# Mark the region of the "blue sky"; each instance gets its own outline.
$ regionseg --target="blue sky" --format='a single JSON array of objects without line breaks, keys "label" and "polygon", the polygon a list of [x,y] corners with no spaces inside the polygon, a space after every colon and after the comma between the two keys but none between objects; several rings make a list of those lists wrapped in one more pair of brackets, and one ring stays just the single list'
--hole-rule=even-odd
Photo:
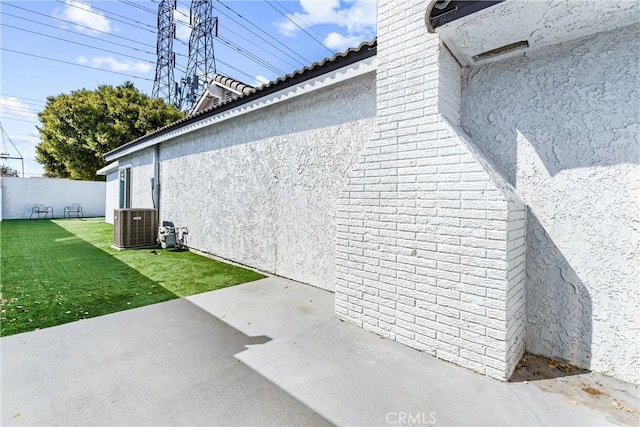
[{"label": "blue sky", "polygon": [[[43,109],[46,97],[84,88],[93,89],[102,84],[117,85],[130,80],[142,91],[151,95],[155,73],[156,15],[159,0],[112,0],[106,1],[74,0],[24,1],[1,1],[0,6],[0,110],[0,122],[25,159],[25,176],[41,176],[43,169],[34,159],[35,147],[39,141],[36,125],[38,112]],[[215,14],[219,20],[219,37],[236,45],[232,47],[221,40],[216,40],[215,49],[218,72],[252,85],[260,84],[375,37],[376,0],[263,0],[257,1],[213,0]],[[178,68],[175,72],[176,79],[180,78],[185,67],[189,32],[188,20],[190,0],[178,0],[175,14],[177,39],[174,43]],[[20,171],[20,162],[16,160],[0,160]],[[250,56],[255,55],[269,64],[260,64]],[[7,140],[7,149],[12,155],[17,154]]]}]

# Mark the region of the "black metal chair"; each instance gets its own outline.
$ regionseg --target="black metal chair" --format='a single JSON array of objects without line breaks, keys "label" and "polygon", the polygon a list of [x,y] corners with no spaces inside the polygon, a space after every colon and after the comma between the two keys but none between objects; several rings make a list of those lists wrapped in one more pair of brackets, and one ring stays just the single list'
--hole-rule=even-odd
[{"label": "black metal chair", "polygon": [[67,218],[67,215],[70,219],[72,213],[75,213],[77,218],[83,217],[83,213],[81,205],[77,203],[74,203],[70,205],[72,206],[65,206],[64,211],[63,217]]},{"label": "black metal chair", "polygon": [[42,204],[34,204],[29,219],[32,219],[33,215],[37,215],[37,219],[40,219],[40,215],[44,213],[44,218],[47,218],[47,215],[51,214],[51,218],[53,218],[53,207],[51,206],[46,206]]}]

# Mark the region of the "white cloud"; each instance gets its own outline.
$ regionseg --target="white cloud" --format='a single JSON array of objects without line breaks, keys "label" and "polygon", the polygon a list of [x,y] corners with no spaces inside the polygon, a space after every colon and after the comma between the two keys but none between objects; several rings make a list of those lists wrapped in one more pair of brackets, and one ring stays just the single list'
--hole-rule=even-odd
[{"label": "white cloud", "polygon": [[[14,144],[24,160],[25,176],[41,176],[44,172],[42,166],[35,159],[36,147],[40,140],[39,136],[35,131],[27,134],[10,133],[9,137]],[[22,170],[22,161],[15,159],[6,159],[1,162],[15,169],[21,174]],[[16,150],[11,144],[7,142],[7,148],[11,155],[17,155]]]},{"label": "white cloud", "polygon": [[176,38],[184,42],[188,42],[190,38],[191,31],[191,27],[189,21],[189,16],[190,12],[189,9],[184,9],[179,5],[174,11],[174,20],[176,23]]},{"label": "white cloud", "polygon": [[77,58],[78,63],[96,68],[104,68],[119,72],[131,72],[146,73],[150,71],[152,67],[152,64],[148,62],[130,60],[120,61],[112,57],[96,57],[88,58],[84,56],[81,56]]},{"label": "white cloud", "polygon": [[54,9],[53,16],[77,24],[75,27],[77,31],[95,34],[102,32],[112,32],[111,23],[103,14],[92,9],[90,4],[77,0],[66,0],[65,5],[61,10],[58,8]]},{"label": "white cloud", "polygon": [[346,36],[336,32],[331,32],[326,37],[323,42],[325,46],[332,50],[337,51],[344,51],[350,47],[354,47],[358,45],[363,39],[358,35],[346,35]]},{"label": "white cloud", "polygon": [[375,34],[377,5],[375,0],[349,0],[341,2],[337,0],[300,0],[300,5],[304,11],[286,15],[289,19],[283,19],[276,24],[280,33],[286,36],[295,37],[301,30],[292,21],[305,28],[321,25],[334,25],[346,30],[345,35],[334,31],[325,38],[324,42],[330,49],[342,50],[348,47],[357,45],[360,41],[372,39]]},{"label": "white cloud", "polygon": [[261,75],[256,75],[255,77],[254,86],[257,87],[258,87],[264,84],[269,83],[270,80],[267,78]]},{"label": "white cloud", "polygon": [[20,118],[26,120],[37,121],[37,116],[35,112],[31,110],[29,106],[21,101],[15,97],[0,97],[0,115],[4,115],[5,113],[12,117]]},{"label": "white cloud", "polygon": [[[5,131],[11,141],[5,140],[6,151],[12,156],[23,155],[26,176],[34,175],[39,177],[43,172],[42,166],[35,161],[35,147],[41,141],[35,127],[38,123],[37,113],[28,105],[22,102],[16,97],[8,97],[0,96],[0,116],[5,116],[15,118],[19,120],[27,120],[29,123],[18,121],[7,120],[3,125]],[[22,168],[22,161],[14,159],[1,159],[0,163],[7,165],[21,172]],[[0,144],[0,151],[4,151],[5,147]],[[15,129],[23,129],[23,131],[15,132]],[[26,129],[31,129],[31,132],[27,132]],[[15,148],[11,143],[15,144]]]}]

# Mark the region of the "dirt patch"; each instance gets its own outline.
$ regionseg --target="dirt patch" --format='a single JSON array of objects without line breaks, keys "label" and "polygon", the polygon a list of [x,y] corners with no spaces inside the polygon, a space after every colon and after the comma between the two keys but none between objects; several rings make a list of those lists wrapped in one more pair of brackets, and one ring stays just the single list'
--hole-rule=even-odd
[{"label": "dirt patch", "polygon": [[593,387],[586,387],[582,389],[582,390],[587,393],[595,396],[600,395],[606,394],[604,393],[598,389]]},{"label": "dirt patch", "polygon": [[638,385],[628,383],[600,374],[576,367],[566,362],[531,354],[525,354],[517,366],[509,382],[518,382],[531,383],[546,392],[562,394],[567,398],[569,404],[576,406],[580,405],[588,407],[601,413],[613,423],[638,427],[640,423],[640,390]]}]

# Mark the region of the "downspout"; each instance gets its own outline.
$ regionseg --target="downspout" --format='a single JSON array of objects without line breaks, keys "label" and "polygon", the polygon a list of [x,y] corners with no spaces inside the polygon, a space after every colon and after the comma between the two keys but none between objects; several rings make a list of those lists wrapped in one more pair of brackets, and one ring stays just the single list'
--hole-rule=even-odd
[{"label": "downspout", "polygon": [[160,170],[159,149],[159,145],[155,145],[153,148],[153,176],[151,180],[152,192],[152,198],[153,206],[157,211],[157,219],[159,224],[160,218]]}]

